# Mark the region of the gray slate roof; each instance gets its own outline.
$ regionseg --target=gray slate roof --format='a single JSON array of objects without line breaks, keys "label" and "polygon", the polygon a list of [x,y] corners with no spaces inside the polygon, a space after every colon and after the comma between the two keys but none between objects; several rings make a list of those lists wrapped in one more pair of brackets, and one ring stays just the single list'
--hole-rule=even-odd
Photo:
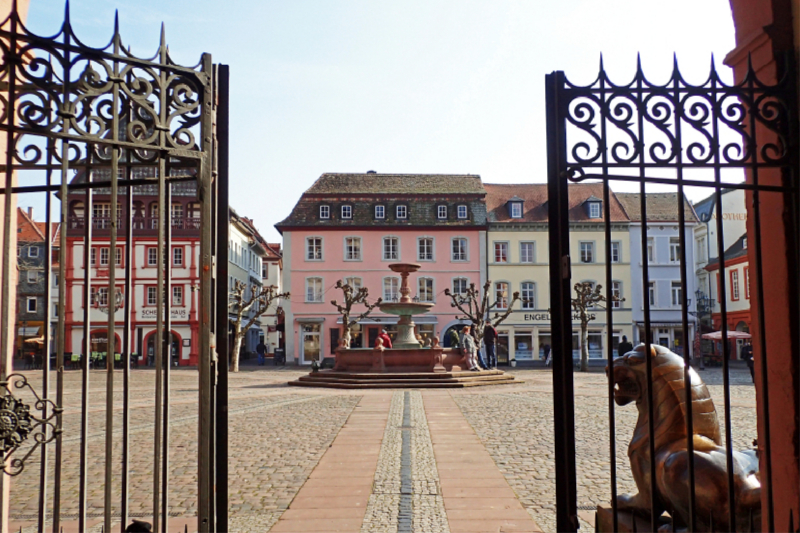
[{"label": "gray slate roof", "polygon": [[307,190],[305,194],[455,194],[485,194],[479,175],[429,174],[334,173],[325,173]]},{"label": "gray slate roof", "polygon": [[[679,198],[677,193],[646,193],[646,202],[647,218],[648,222],[677,222],[679,218]],[[641,209],[641,193],[615,193],[632,222],[641,222],[642,218]],[[698,219],[692,206],[684,196],[684,215],[686,223],[697,223]]]}]

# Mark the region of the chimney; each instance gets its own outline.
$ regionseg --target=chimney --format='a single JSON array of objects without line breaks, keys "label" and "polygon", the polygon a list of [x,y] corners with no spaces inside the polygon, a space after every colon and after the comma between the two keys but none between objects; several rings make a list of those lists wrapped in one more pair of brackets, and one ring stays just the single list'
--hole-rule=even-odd
[{"label": "chimney", "polygon": [[33,218],[33,207],[31,206],[30,205],[27,209],[27,213],[29,218],[32,220]]}]

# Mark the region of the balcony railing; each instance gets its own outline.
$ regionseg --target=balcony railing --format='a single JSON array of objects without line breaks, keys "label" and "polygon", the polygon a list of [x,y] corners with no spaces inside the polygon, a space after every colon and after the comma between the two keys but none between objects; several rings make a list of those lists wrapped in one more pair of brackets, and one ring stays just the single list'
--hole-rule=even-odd
[{"label": "balcony railing", "polygon": [[[200,219],[192,217],[174,217],[171,219],[173,235],[180,236],[199,234],[200,229]],[[138,216],[131,219],[130,220],[134,234],[141,235],[155,235],[158,228],[158,217],[144,217]],[[92,217],[91,220],[93,233],[100,235],[110,230],[111,226],[111,217]],[[82,234],[85,229],[85,217],[71,216],[68,219],[68,224],[67,229],[70,234]],[[118,225],[118,230],[123,231],[127,229],[128,218],[119,218]]]}]

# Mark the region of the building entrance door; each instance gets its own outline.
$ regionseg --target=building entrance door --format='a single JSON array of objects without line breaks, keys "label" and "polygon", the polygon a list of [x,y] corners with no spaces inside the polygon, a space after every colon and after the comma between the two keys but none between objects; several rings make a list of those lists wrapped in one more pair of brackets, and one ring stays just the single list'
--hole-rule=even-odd
[{"label": "building entrance door", "polygon": [[311,364],[312,361],[320,362],[321,344],[321,328],[319,324],[307,324],[302,326],[301,333],[301,364]]}]

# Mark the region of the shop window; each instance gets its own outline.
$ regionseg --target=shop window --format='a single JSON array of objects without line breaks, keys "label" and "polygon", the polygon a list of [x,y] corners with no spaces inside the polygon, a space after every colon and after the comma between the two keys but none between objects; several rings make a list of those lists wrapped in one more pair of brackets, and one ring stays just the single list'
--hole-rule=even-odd
[{"label": "shop window", "polygon": [[516,360],[533,360],[533,339],[532,332],[525,332],[515,331],[514,338],[514,351]]}]

